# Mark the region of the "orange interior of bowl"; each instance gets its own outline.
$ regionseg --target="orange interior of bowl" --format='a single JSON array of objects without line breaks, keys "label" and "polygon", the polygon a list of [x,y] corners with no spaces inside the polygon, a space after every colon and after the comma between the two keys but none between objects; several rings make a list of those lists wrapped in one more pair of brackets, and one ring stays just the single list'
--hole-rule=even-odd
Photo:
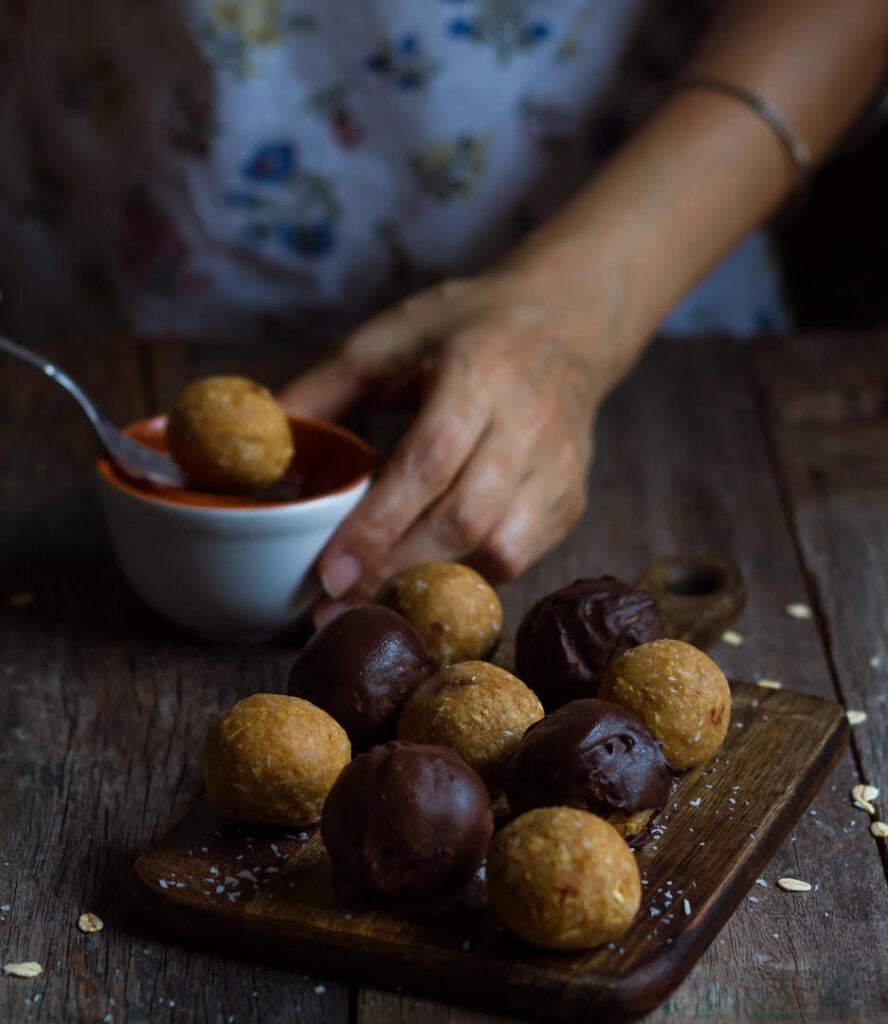
[{"label": "orange interior of bowl", "polygon": [[[281,481],[260,492],[238,495],[212,493],[182,488],[161,486],[133,479],[106,458],[99,460],[99,471],[117,487],[144,496],[196,507],[241,509],[304,502],[348,489],[370,473],[380,461],[380,455],[356,435],[335,424],[289,416],[295,451],[293,461]],[[126,428],[126,433],[139,442],[157,450],[166,451],[165,440],[166,416],[157,416],[135,422]]]}]

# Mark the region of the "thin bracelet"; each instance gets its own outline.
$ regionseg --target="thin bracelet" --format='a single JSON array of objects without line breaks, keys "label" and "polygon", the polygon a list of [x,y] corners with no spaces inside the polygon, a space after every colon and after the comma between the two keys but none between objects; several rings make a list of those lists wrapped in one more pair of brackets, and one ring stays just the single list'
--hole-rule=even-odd
[{"label": "thin bracelet", "polygon": [[701,77],[686,77],[675,80],[670,87],[670,91],[697,89],[718,92],[736,99],[754,111],[774,132],[782,144],[794,166],[799,179],[797,191],[802,192],[806,190],[813,168],[813,163],[809,147],[796,133],[781,112],[770,102],[751,90],[720,79]]}]

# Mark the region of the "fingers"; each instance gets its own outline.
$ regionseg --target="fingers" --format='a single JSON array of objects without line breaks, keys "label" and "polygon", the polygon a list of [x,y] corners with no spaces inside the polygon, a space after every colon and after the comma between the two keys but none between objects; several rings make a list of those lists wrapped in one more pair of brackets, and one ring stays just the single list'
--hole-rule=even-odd
[{"label": "fingers", "polygon": [[277,398],[285,408],[301,415],[335,420],[369,392],[384,383],[396,380],[415,368],[423,353],[458,323],[472,303],[474,292],[467,282],[447,281],[401,302],[368,321],[348,337],[337,351],[281,390]]},{"label": "fingers", "polygon": [[506,515],[526,470],[523,451],[506,432],[487,429],[460,473],[445,494],[418,519],[403,536],[387,560],[373,568],[373,584],[379,583],[396,571],[421,562],[440,559],[458,560],[471,554],[481,547],[492,530]]},{"label": "fingers", "polygon": [[[466,561],[494,582],[516,577],[547,550],[562,540],[579,518],[586,504],[585,477],[591,452],[565,443],[560,453],[548,454],[528,466],[527,453],[509,432],[487,430],[450,487],[387,549],[366,547],[362,556],[340,552],[345,562],[352,558],[351,575],[338,580],[349,601],[372,599],[380,584],[392,573],[421,562],[440,559]],[[323,617],[328,617],[327,605],[318,606]]]},{"label": "fingers", "polygon": [[347,358],[338,354],[321,362],[283,388],[277,396],[280,403],[286,410],[305,417],[330,420],[335,420],[348,410],[364,393],[365,383],[350,366]]},{"label": "fingers", "polygon": [[460,359],[450,359],[442,366],[425,406],[395,451],[379,478],[355,511],[338,530],[321,556],[318,567],[322,583],[329,597],[338,598],[348,593],[360,579],[364,593],[379,577],[380,567],[391,565],[391,554],[407,532],[439,498],[449,490],[481,440],[489,415],[486,406],[474,400],[466,379],[466,368]]},{"label": "fingers", "polygon": [[353,349],[355,366],[361,372],[386,377],[400,373],[406,366],[412,365],[420,354],[442,338],[456,330],[466,317],[480,303],[479,290],[471,281],[448,280],[425,290],[404,300],[368,321],[348,339],[347,347]]},{"label": "fingers", "polygon": [[476,569],[494,583],[517,577],[547,551],[563,540],[580,518],[586,505],[585,483],[581,477],[562,482],[561,489],[553,489],[553,481],[548,473],[537,473],[529,477],[516,492],[506,515],[494,528],[469,561]]}]

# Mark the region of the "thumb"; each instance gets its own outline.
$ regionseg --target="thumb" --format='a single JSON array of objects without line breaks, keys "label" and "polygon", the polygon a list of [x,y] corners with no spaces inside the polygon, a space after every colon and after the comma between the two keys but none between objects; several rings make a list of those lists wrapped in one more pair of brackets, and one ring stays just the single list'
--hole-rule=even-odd
[{"label": "thumb", "polygon": [[356,374],[341,355],[337,354],[323,360],[287,385],[278,393],[278,400],[285,410],[305,417],[330,420],[335,420],[350,408],[362,395],[366,388],[366,381]]},{"label": "thumb", "polygon": [[292,412],[328,419],[335,419],[368,393],[380,398],[380,387],[387,383],[390,389],[414,374],[424,353],[436,344],[442,333],[452,329],[463,317],[464,303],[456,300],[464,293],[465,285],[458,282],[445,282],[402,302],[373,317],[348,336],[337,351],[285,387],[278,396],[282,405]]}]

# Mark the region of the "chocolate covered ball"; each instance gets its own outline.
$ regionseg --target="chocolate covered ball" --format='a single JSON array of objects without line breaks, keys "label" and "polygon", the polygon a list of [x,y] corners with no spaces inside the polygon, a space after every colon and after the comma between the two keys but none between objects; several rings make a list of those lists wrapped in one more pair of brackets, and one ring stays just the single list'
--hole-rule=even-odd
[{"label": "chocolate covered ball", "polygon": [[617,705],[600,699],[586,698],[565,704],[528,729],[506,768],[502,782],[512,811],[519,814],[534,807],[563,805],[590,811],[606,819],[626,838],[639,836],[652,816],[665,805],[670,792],[672,773],[659,742],[644,724]]},{"label": "chocolate covered ball", "polygon": [[182,469],[191,485],[208,490],[235,493],[268,486],[278,480],[288,468],[294,453],[292,433],[285,412],[268,390],[252,380],[235,376],[214,376],[192,382],[179,393],[170,409],[166,430],[166,444],[170,453]]},{"label": "chocolate covered ball", "polygon": [[687,642],[666,639],[646,643],[626,652],[608,666],[599,692],[602,697],[617,703],[642,720],[662,744],[663,750],[673,769],[678,771],[703,763],[715,753],[724,739],[730,723],[731,697],[729,685],[722,671],[708,655]]},{"label": "chocolate covered ball", "polygon": [[557,950],[583,950],[616,940],[628,928],[640,908],[642,890],[639,871],[632,851],[613,827],[590,812],[565,807],[543,807],[524,813],[505,826],[494,838],[487,867],[488,894],[492,907],[514,933],[534,945]]},{"label": "chocolate covered ball", "polygon": [[341,773],[325,804],[321,824],[322,837],[332,862],[334,882],[339,888],[391,900],[435,899],[457,891],[472,877],[486,856],[493,829],[493,818],[487,789],[478,775],[450,748],[393,741],[360,755]]},{"label": "chocolate covered ball", "polygon": [[307,701],[286,695],[261,693],[245,698],[227,710],[210,727],[203,753],[203,772],[210,800],[227,816],[240,823],[289,827],[311,824],[320,819],[322,806],[332,785],[351,756],[349,740],[344,730],[331,716]]},{"label": "chocolate covered ball", "polygon": [[503,619],[502,607],[496,592],[482,576],[468,566],[448,561],[434,561],[416,565],[392,576],[384,583],[376,597],[377,602],[392,608],[405,617],[417,631],[440,667],[466,660],[484,659],[495,649],[502,633]]},{"label": "chocolate covered ball", "polygon": [[326,623],[308,642],[291,669],[288,681],[288,692],[311,701],[328,712],[344,727],[356,749],[363,750],[394,737],[399,711],[410,693],[434,671],[435,665],[416,632],[399,614],[386,607],[368,604],[350,608]]},{"label": "chocolate covered ball", "polygon": [[414,742],[443,745],[454,748],[472,768],[488,782],[494,781],[530,725],[543,717],[543,710],[538,698],[522,681],[504,669],[487,662],[472,660],[442,669],[419,685],[402,708],[397,729],[398,738]]},{"label": "chocolate covered ball", "polygon": [[629,648],[662,635],[663,628],[657,604],[650,595],[610,576],[581,579],[542,598],[525,615],[518,628],[515,644],[516,672],[540,697],[547,710],[551,710],[571,700],[596,696],[602,672],[611,660]]}]

